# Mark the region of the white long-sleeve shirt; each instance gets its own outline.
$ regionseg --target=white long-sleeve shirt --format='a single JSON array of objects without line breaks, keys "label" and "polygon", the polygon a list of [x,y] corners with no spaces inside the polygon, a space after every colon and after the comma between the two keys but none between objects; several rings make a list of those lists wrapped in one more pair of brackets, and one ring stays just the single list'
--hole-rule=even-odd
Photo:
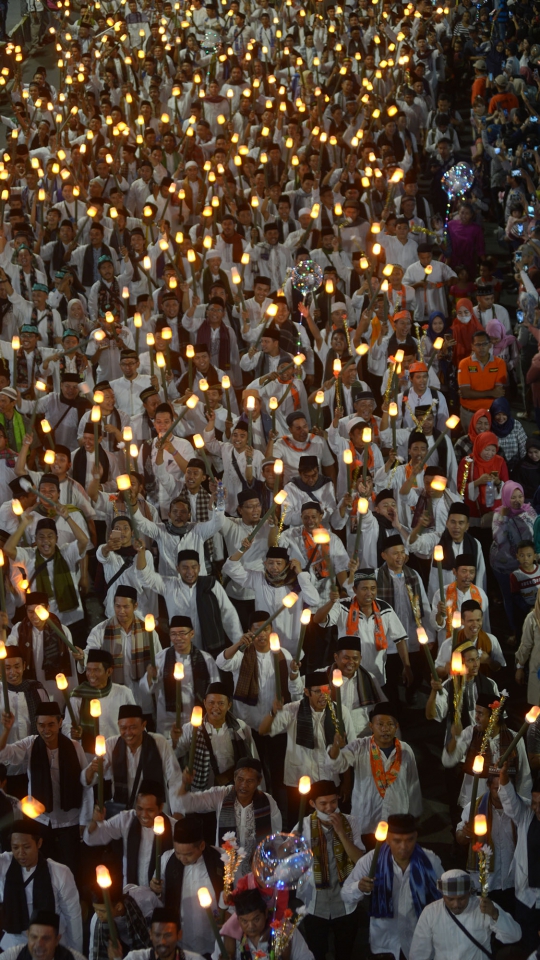
[{"label": "white long-sleeve shirt", "polygon": [[[168,577],[163,577],[155,572],[148,562],[145,568],[137,571],[139,586],[149,587],[164,597],[170,619],[175,615],[189,616],[192,621],[194,632],[193,644],[204,650],[204,637],[202,636],[198,611],[196,582],[191,586],[184,582],[179,575]],[[216,581],[212,587],[212,592],[219,606],[223,630],[233,644],[241,638],[243,632],[238,615],[221,584]]]},{"label": "white long-sleeve shirt", "polygon": [[[125,687],[131,690],[135,703],[139,704],[145,713],[151,713],[153,709],[153,704],[147,688],[141,687],[141,681],[133,680],[131,674],[131,628],[128,633],[116,620],[114,616],[96,625],[89,634],[85,651],[85,660],[81,662],[79,668],[81,672],[85,670],[89,649],[103,649],[106,628],[110,626],[114,627],[118,626],[120,630],[119,638],[122,646],[123,664],[123,678]],[[148,632],[148,642],[153,644],[155,657],[162,650],[157,634],[154,630],[150,636]]]},{"label": "white long-sleeve shirt", "polygon": [[[491,860],[488,875],[488,890],[504,890],[514,888],[515,882],[514,860],[515,850],[514,830],[511,817],[503,810],[491,805],[491,833],[492,843],[495,853]],[[462,811],[461,820],[457,830],[468,825],[470,816],[470,803],[466,803]],[[475,882],[475,886],[478,890],[480,886],[478,871],[470,873]]]},{"label": "white long-sleeve shirt", "polygon": [[[112,683],[110,691],[108,695],[99,699],[101,714],[99,718],[99,733],[106,738],[119,734],[118,721],[118,712],[121,706],[128,704],[134,704],[135,700],[132,692],[126,685]],[[71,697],[71,705],[77,722],[80,720],[82,697]],[[63,722],[63,731],[66,736],[71,736],[72,722],[68,711]],[[92,761],[94,754],[87,754],[88,758]]]},{"label": "white long-sleeve shirt", "polygon": [[[457,739],[456,748],[450,755],[445,745],[442,754],[442,763],[445,768],[451,768],[464,761],[471,743],[474,734],[479,729],[472,725],[465,727]],[[529,797],[531,793],[532,779],[524,740],[520,739],[516,747],[518,758],[518,771],[516,781],[516,786],[519,794],[524,797]],[[470,802],[473,782],[472,774],[465,773],[458,802],[463,807]],[[500,755],[500,743],[499,736],[497,735],[489,738],[488,743],[493,765],[498,762]],[[479,777],[477,795],[479,799],[488,788],[487,779]]]},{"label": "white long-sleeve shirt", "polygon": [[[241,560],[235,561],[228,558],[221,571],[242,587],[247,587],[253,590],[255,595],[255,608],[259,610],[267,610],[270,614],[279,609],[285,596],[292,591],[292,586],[273,587],[266,579],[265,573],[257,571],[246,569]],[[321,604],[319,593],[312,585],[309,574],[301,572],[297,577],[300,593],[299,599],[292,608],[283,610],[273,621],[273,630],[278,634],[282,648],[287,649],[294,657],[301,624],[300,619],[303,603],[315,611]]]},{"label": "white long-sleeve shirt", "polygon": [[[177,792],[181,785],[181,771],[177,760],[172,750],[171,743],[159,734],[149,732],[148,736],[152,737],[160,755],[163,769],[163,777],[168,793],[171,812],[178,811]],[[134,752],[128,747],[126,751],[127,761],[127,788],[128,796],[131,794],[138,770],[141,752],[141,745]],[[113,780],[112,757],[119,735],[106,739],[106,751],[103,760],[104,779]],[[86,770],[82,774],[83,782],[86,782]],[[97,775],[95,773],[92,784],[97,783]]]},{"label": "white long-sleeve shirt", "polygon": [[[274,736],[287,731],[287,744],[284,769],[284,781],[286,785],[296,787],[301,776],[308,774],[312,783],[326,779],[333,779],[337,787],[339,780],[326,751],[326,743],[324,727],[325,711],[315,711],[310,707],[315,748],[310,749],[296,743],[298,713],[302,700],[284,705],[282,710],[275,715],[269,735]],[[342,707],[343,719],[347,741],[354,740],[354,730],[349,712],[346,707]]]},{"label": "white long-sleeve shirt", "polygon": [[[81,910],[79,894],[73,874],[68,867],[51,859],[46,860],[51,879],[55,903],[55,909],[60,918],[59,930],[63,945],[68,948],[81,951],[83,943]],[[33,913],[34,883],[32,876],[36,867],[27,868],[21,867],[29,916]],[[4,951],[17,945],[27,945],[27,932],[16,934],[4,932],[0,945]],[[0,853],[0,897],[3,902],[6,875],[13,859],[12,852]]]},{"label": "white long-sleeve shirt", "polygon": [[[351,812],[360,821],[362,833],[374,832],[378,823],[382,820],[386,820],[391,813],[411,813],[415,816],[420,816],[422,809],[422,799],[415,757],[411,747],[406,743],[400,740],[402,753],[401,765],[396,779],[387,787],[383,798],[380,794],[371,770],[371,737],[351,741],[341,750],[337,759],[330,761],[330,769],[333,775],[344,773],[349,766],[353,767],[355,775]],[[390,769],[395,759],[396,753],[395,746],[389,756],[379,751],[386,771]]]},{"label": "white long-sleeve shirt", "polygon": [[[81,807],[71,809],[66,811],[61,808],[59,753],[58,747],[54,749],[47,748],[52,786],[53,802],[53,811],[41,813],[37,820],[41,823],[56,829],[80,824],[84,825],[91,818],[93,807],[93,793],[87,785],[83,783],[82,802]],[[31,752],[37,736],[31,735],[13,744],[8,744],[0,752],[0,762],[19,765],[27,771],[29,780],[29,795],[32,795]],[[82,771],[87,765],[86,758],[80,742],[72,740]]]},{"label": "white long-sleeve shirt", "polygon": [[[157,731],[169,739],[171,727],[175,724],[176,716],[175,712],[167,712],[163,683],[163,676],[164,666],[167,649],[161,649],[156,655],[156,667],[158,675],[156,680],[150,688],[146,672],[139,685],[149,693],[152,692],[157,699]],[[181,716],[182,724],[187,723],[190,718],[195,701],[194,695],[193,674],[190,654],[182,655],[175,651],[175,662],[183,664],[184,670],[184,677],[181,682],[182,698],[182,711]],[[209,679],[209,683],[218,682],[220,678],[216,662],[212,656],[204,651],[200,651],[206,663]]]},{"label": "white long-sleeve shirt", "polygon": [[[443,900],[439,900],[428,905],[423,911],[417,923],[411,945],[410,954],[411,960],[454,960],[458,957],[464,960],[485,960],[486,954],[476,947],[449,916]],[[492,920],[489,915],[480,913],[478,896],[471,895],[467,907],[458,917],[459,921],[489,953],[491,946],[491,937],[493,932],[501,943],[514,943],[521,939],[521,927],[510,915],[497,906],[498,916],[496,921]]]},{"label": "white long-sleeve shirt", "polygon": [[[186,794],[176,798],[176,809],[185,816],[190,813],[204,813],[215,811],[217,823],[215,845],[219,847],[219,822],[223,802],[226,796],[233,788],[229,786],[218,786],[202,792]],[[235,801],[236,835],[238,845],[243,847],[247,853],[246,859],[248,863],[257,843],[255,831],[255,821],[253,804],[243,807],[238,800]],[[272,833],[280,833],[282,825],[282,818],[281,813],[273,797],[269,794],[265,794],[269,803]]]},{"label": "white long-sleeve shirt", "polygon": [[[62,692],[58,690],[55,678],[47,680],[42,666],[44,652],[43,641],[44,630],[32,625],[32,645],[35,674],[36,679],[40,681],[43,686],[46,695],[43,699],[56,700],[63,711],[65,703]],[[71,676],[66,676],[69,691],[77,684],[78,680],[77,676],[76,663],[70,651]],[[6,642],[7,645],[18,645],[19,639],[20,622],[12,627],[11,632]],[[72,643],[72,637],[68,628],[62,625],[62,629],[67,639]],[[29,732],[23,736],[15,739],[23,739]]]},{"label": "white long-sleeve shirt", "polygon": [[[257,730],[262,720],[271,710],[276,695],[274,662],[272,651],[264,652],[257,651],[257,663],[259,694],[257,705],[249,705],[236,700],[233,701],[233,711],[234,715],[246,722],[251,728]],[[231,659],[226,659],[223,653],[220,653],[216,660],[216,665],[220,671],[233,672],[233,680],[235,690],[238,679],[244,655],[243,651],[238,650]],[[299,700],[303,694],[304,684],[300,676],[293,680],[289,679],[288,688],[292,700]],[[283,653],[287,662],[289,674],[292,656],[284,647]]]},{"label": "white long-sleeve shirt", "polygon": [[[97,829],[90,833],[86,826],[83,837],[84,843],[90,846],[99,846],[108,844],[112,840],[121,838],[123,847],[123,881],[124,885],[128,883],[127,873],[128,861],[128,835],[136,816],[135,809],[121,811],[109,819],[97,823]],[[137,881],[139,886],[149,886],[149,877],[154,875],[155,862],[152,862],[152,852],[155,836],[153,827],[146,827],[141,825],[140,840],[137,865]],[[169,818],[172,831],[175,821]]]},{"label": "white long-sleeve shirt", "polygon": [[[199,859],[193,863],[184,866],[180,904],[180,912],[182,935],[182,944],[184,951],[191,948],[198,953],[205,955],[211,954],[215,945],[215,938],[211,927],[208,922],[206,913],[201,909],[198,897],[198,891],[201,887],[205,887],[212,897],[212,909],[217,911],[218,905],[215,891],[203,857],[201,852]],[[163,854],[161,860],[162,896],[165,897],[166,883],[165,870],[170,858],[176,854],[171,849]]]},{"label": "white long-sleeve shirt", "polygon": [[[391,606],[385,601],[377,599],[377,603],[387,643],[387,648],[377,649],[375,638],[376,621],[372,613],[368,618],[361,610],[357,621],[355,635],[359,636],[360,640],[362,659],[362,664],[376,679],[383,686],[386,681],[386,663],[387,655],[397,655],[396,644],[402,640],[407,640],[407,631]],[[335,602],[326,619],[324,626],[330,626],[337,624],[339,637],[347,635],[347,623],[351,600],[340,600]]]},{"label": "white long-sleeve shirt", "polygon": [[[410,864],[403,870],[392,858],[393,874],[392,899],[393,905],[393,916],[385,918],[370,917],[370,948],[374,954],[393,953],[395,960],[399,960],[401,949],[407,958],[415,959],[410,949],[417,921],[410,885]],[[354,868],[345,881],[342,888],[342,897],[345,903],[355,906],[358,902],[364,899],[365,895],[358,887],[360,880],[368,876],[373,858],[373,849],[358,860]],[[429,850],[422,848],[423,852],[428,858],[437,877],[443,874],[443,866],[438,856]]]}]

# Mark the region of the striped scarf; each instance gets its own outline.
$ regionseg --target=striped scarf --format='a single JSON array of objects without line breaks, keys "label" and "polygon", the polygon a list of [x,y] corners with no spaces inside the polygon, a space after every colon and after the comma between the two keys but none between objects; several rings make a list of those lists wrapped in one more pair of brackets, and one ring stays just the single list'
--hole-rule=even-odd
[{"label": "striped scarf", "polygon": [[[196,512],[195,521],[198,523],[206,523],[210,518],[212,510],[212,501],[210,493],[201,486],[196,496],[196,504],[195,508]],[[214,549],[213,538],[205,539],[204,546],[205,558],[211,563],[214,558]],[[178,495],[178,499],[185,503],[191,509],[191,505],[190,496],[186,488]]]},{"label": "striped scarf", "polygon": [[[256,647],[252,643],[244,653],[234,694],[234,700],[253,706],[257,705],[259,698],[258,660]],[[288,665],[283,651],[279,650],[279,662],[282,693],[282,699],[285,704],[291,702],[289,687]]]},{"label": "striped scarf", "polygon": [[[254,794],[252,802],[255,822],[255,841],[260,842],[272,832],[271,816],[269,799],[267,794],[257,789]],[[218,822],[218,845],[222,844],[224,835],[229,832],[239,833],[236,817],[235,806],[237,798],[235,788],[231,787],[223,800]]]},{"label": "striped scarf", "polygon": [[[377,596],[381,599],[385,600],[390,606],[394,607],[394,580],[386,563],[379,568],[377,575]],[[421,595],[419,587],[418,576],[411,568],[405,565],[402,572],[405,581],[406,587],[410,587],[413,595],[418,600],[421,617],[424,613]]]},{"label": "striped scarf", "polygon": [[[327,840],[324,829],[316,812],[310,815],[311,848],[313,855],[313,872],[316,890],[330,889],[330,881]],[[332,828],[332,845],[340,887],[352,871],[354,864],[350,859],[340,839]],[[352,830],[347,817],[342,817],[347,837],[352,843]]]},{"label": "striped scarf", "polygon": [[[145,629],[143,621],[136,616],[133,621],[130,633],[131,643],[131,680],[136,681],[141,680],[150,662],[149,644],[151,640],[150,636]],[[122,643],[122,629],[114,616],[106,625],[103,640],[103,648],[113,655],[114,667],[112,681],[120,684],[124,684],[124,653]]]}]

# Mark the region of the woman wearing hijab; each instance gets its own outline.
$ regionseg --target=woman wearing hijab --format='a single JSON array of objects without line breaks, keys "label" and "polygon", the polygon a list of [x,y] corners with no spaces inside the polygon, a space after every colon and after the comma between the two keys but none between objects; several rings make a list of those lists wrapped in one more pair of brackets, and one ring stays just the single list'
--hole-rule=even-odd
[{"label": "woman wearing hijab", "polygon": [[496,509],[500,506],[500,490],[502,483],[509,479],[508,470],[505,460],[497,453],[499,442],[494,433],[488,431],[478,435],[473,444],[472,457],[462,459],[458,468],[458,478],[457,487],[459,492],[463,489],[465,503],[469,506],[471,519],[480,518]]},{"label": "woman wearing hijab", "polygon": [[478,435],[491,430],[491,414],[489,410],[481,408],[474,413],[468,428],[468,434],[464,435],[458,439],[455,445],[454,450],[458,464],[463,458],[471,455],[473,449],[473,445]]},{"label": "woman wearing hijab", "polygon": [[483,329],[481,324],[474,315],[472,302],[469,299],[463,298],[456,303],[456,317],[451,327],[452,332],[456,343],[454,350],[453,362],[456,369],[461,361],[466,357],[470,356],[472,352],[472,338],[475,333]]},{"label": "woman wearing hijab", "polygon": [[511,630],[515,632],[514,608],[509,576],[519,565],[517,558],[517,549],[520,542],[532,539],[536,514],[532,506],[525,502],[523,486],[513,481],[506,481],[501,490],[501,506],[496,509],[493,516],[493,540],[490,551],[490,563],[501,590],[506,614]]},{"label": "woman wearing hijab", "polygon": [[502,323],[496,319],[491,319],[486,325],[486,331],[492,343],[493,355],[504,359],[508,370],[511,371],[516,368],[516,363],[519,357],[519,347],[515,337],[507,333]]},{"label": "woman wearing hijab", "polygon": [[495,398],[492,404],[490,410],[492,420],[491,429],[499,441],[499,450],[506,460],[510,472],[526,454],[526,448],[527,436],[521,423],[512,416],[510,405],[505,397]]}]

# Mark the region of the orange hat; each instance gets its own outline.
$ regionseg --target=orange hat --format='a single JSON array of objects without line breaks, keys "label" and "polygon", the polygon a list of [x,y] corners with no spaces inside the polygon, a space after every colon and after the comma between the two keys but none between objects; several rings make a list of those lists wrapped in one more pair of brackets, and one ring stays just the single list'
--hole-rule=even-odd
[{"label": "orange hat", "polygon": [[406,310],[401,310],[403,311],[399,311],[393,315],[393,320],[395,321],[398,319],[406,317],[410,319],[411,319],[411,314],[410,312]]},{"label": "orange hat", "polygon": [[420,373],[420,372],[424,373],[428,372],[428,368],[426,364],[422,362],[416,361],[411,364],[409,368],[409,374]]}]

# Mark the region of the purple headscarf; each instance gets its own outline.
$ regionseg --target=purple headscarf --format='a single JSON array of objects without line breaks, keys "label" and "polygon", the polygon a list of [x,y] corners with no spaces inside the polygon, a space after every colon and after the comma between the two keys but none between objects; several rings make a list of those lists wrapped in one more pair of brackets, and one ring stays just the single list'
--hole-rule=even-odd
[{"label": "purple headscarf", "polygon": [[501,497],[502,505],[507,508],[507,511],[510,516],[516,516],[521,514],[527,509],[527,504],[524,502],[520,508],[516,509],[511,506],[511,498],[513,493],[518,489],[523,495],[524,493],[522,485],[513,481],[506,481],[503,485],[501,493]]}]

